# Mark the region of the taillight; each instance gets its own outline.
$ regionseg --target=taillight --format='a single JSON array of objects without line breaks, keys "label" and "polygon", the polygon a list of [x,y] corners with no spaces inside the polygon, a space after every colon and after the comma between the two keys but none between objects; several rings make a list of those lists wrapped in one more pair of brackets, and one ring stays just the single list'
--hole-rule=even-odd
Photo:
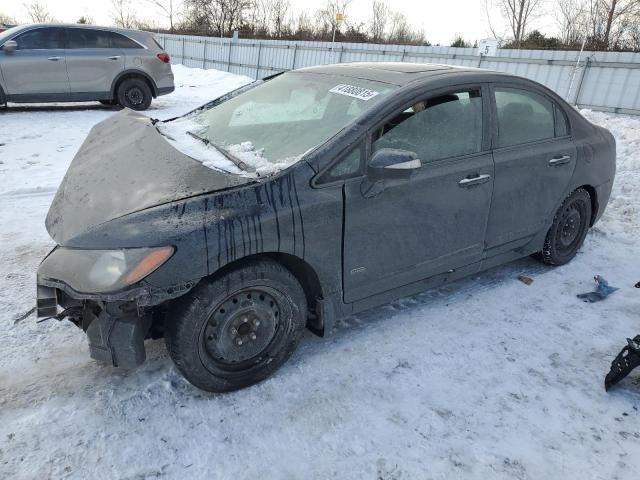
[{"label": "taillight", "polygon": [[157,55],[158,59],[165,63],[170,63],[170,57],[168,53],[163,52],[158,54]]}]

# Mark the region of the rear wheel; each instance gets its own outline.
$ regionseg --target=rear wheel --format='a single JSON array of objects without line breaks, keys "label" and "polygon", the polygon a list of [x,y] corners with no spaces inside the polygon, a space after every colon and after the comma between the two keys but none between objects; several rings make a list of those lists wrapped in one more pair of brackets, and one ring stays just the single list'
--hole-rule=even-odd
[{"label": "rear wheel", "polygon": [[117,90],[117,103],[122,107],[140,111],[145,110],[150,106],[152,99],[152,91],[146,81],[140,78],[127,78],[120,83]]},{"label": "rear wheel", "polygon": [[572,260],[583,243],[590,225],[592,210],[591,197],[585,189],[577,189],[570,196],[566,198],[554,217],[554,221],[546,237],[543,249],[539,256],[544,263],[551,265],[563,265]]},{"label": "rear wheel", "polygon": [[306,322],[306,301],[304,292],[293,275],[281,265],[268,261],[260,261],[230,272],[212,282],[204,282],[178,302],[168,316],[165,339],[170,354],[177,367],[189,382],[202,389],[213,392],[223,392],[235,390],[254,384],[268,377],[286,361],[297,346]]}]

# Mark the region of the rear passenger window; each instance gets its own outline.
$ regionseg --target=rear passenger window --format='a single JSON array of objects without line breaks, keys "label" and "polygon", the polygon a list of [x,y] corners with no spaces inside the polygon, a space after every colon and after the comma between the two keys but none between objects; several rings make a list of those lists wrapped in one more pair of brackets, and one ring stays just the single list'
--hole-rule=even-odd
[{"label": "rear passenger window", "polygon": [[415,152],[423,164],[452,157],[457,157],[480,152],[482,148],[482,102],[480,89],[449,94],[417,102],[410,108],[399,114],[386,124],[374,137],[372,148],[373,152],[383,148],[399,149]]},{"label": "rear passenger window", "polygon": [[504,88],[495,88],[495,94],[498,122],[498,147],[504,147],[534,142],[555,137],[554,106],[552,102],[544,97],[535,93],[518,89]]},{"label": "rear passenger window", "polygon": [[16,49],[20,50],[49,49],[63,49],[64,45],[63,30],[60,28],[38,28],[24,33],[15,38],[18,45]]},{"label": "rear passenger window", "polygon": [[110,38],[105,31],[75,28],[67,30],[67,49],[85,49],[110,48]]}]

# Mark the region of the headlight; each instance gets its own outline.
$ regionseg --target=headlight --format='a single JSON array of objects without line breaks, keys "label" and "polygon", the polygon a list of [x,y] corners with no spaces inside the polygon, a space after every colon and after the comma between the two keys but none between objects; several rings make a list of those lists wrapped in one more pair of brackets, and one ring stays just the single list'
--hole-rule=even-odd
[{"label": "headlight", "polygon": [[154,271],[168,260],[174,252],[174,247],[144,248],[139,248],[115,250],[83,250],[58,247],[41,263],[38,272],[38,276],[62,281],[77,291],[87,293],[107,293],[116,291],[140,281]]}]

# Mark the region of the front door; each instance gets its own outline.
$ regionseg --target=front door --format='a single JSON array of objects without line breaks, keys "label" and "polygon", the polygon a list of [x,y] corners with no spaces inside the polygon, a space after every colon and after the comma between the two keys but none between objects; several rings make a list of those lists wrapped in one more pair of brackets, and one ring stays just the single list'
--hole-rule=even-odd
[{"label": "front door", "polygon": [[494,197],[487,230],[487,245],[490,255],[497,254],[523,246],[534,236],[549,225],[567,189],[576,165],[576,148],[570,137],[565,116],[551,99],[540,93],[513,87],[496,85],[493,89],[496,132],[494,155],[495,167]]},{"label": "front door", "polygon": [[403,109],[372,133],[371,152],[386,148],[415,152],[423,165],[406,180],[371,184],[368,179],[353,179],[345,183],[345,217],[343,269],[344,296],[346,302],[352,302],[441,273],[480,261],[484,251],[485,233],[493,189],[493,162],[488,137],[483,133],[484,115],[489,105],[482,87],[454,90],[431,98],[417,99],[413,106]]},{"label": "front door", "polygon": [[64,44],[64,32],[62,28],[54,27],[45,27],[29,30],[12,39],[17,42],[17,49],[12,53],[0,52],[0,62],[7,89],[7,94],[17,100],[21,98],[28,99],[38,98],[56,100],[56,99],[65,100],[69,92],[69,84],[66,67]]},{"label": "front door", "polygon": [[116,47],[119,35],[111,32],[100,30],[77,27],[68,27],[67,32],[67,65],[72,96],[76,98],[82,98],[84,93],[85,98],[108,98],[114,80],[124,68],[125,60],[125,55],[122,49]]}]

